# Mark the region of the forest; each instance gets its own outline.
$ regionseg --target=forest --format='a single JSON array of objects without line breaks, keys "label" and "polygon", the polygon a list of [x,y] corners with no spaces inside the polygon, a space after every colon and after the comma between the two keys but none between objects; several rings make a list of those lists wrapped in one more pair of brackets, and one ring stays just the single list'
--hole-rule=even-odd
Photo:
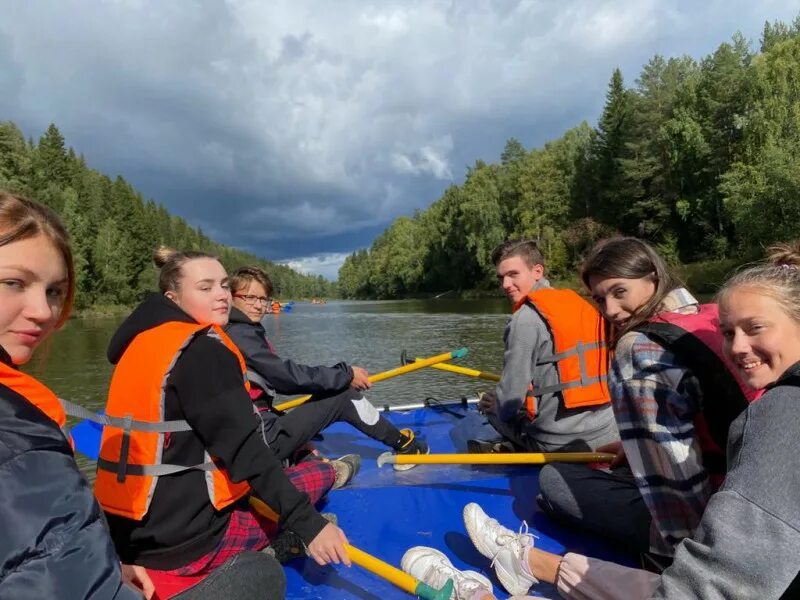
[{"label": "forest", "polygon": [[336,286],[322,277],[308,276],[242,251],[216,243],[181,218],[170,214],[161,204],[146,199],[120,176],[113,180],[101,173],[88,167],[84,158],[65,146],[64,137],[52,123],[38,141],[28,140],[12,121],[0,122],[0,189],[28,196],[46,204],[60,214],[70,234],[76,271],[77,287],[76,305],[80,310],[92,307],[129,306],[157,287],[157,271],[152,262],[153,249],[162,244],[179,249],[202,250],[218,256],[228,271],[247,264],[260,266],[268,272],[275,286],[274,295],[280,299],[319,297],[335,295]]},{"label": "forest", "polygon": [[611,73],[603,111],[595,128],[584,122],[540,148],[526,149],[517,139],[508,139],[498,164],[474,163],[461,185],[451,185],[428,209],[396,219],[368,248],[350,254],[339,271],[339,291],[347,298],[392,298],[458,290],[491,290],[496,286],[490,251],[505,239],[526,237],[539,241],[552,279],[572,279],[584,253],[596,240],[616,233],[638,236],[654,243],[682,272],[706,280],[732,266],[758,257],[769,243],[797,237],[800,230],[800,16],[792,23],[766,22],[757,51],[740,33],[703,58],[653,56],[630,87],[618,68]]}]

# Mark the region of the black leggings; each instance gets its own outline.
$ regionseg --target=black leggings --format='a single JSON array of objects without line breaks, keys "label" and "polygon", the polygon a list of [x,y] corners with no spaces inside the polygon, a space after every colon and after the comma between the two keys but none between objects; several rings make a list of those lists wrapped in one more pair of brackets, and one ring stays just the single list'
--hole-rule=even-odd
[{"label": "black leggings", "polygon": [[277,457],[282,460],[289,458],[298,449],[331,424],[340,421],[347,422],[366,435],[394,449],[400,448],[403,442],[403,437],[397,428],[381,415],[379,411],[369,403],[362,393],[351,388],[336,395],[324,398],[313,398],[304,404],[276,418],[266,434],[266,441]]},{"label": "black leggings", "polygon": [[281,600],[285,599],[286,578],[282,567],[274,557],[259,552],[244,552],[234,556],[212,572],[199,583],[174,597],[173,600],[214,600],[222,598],[235,598],[239,600]]}]

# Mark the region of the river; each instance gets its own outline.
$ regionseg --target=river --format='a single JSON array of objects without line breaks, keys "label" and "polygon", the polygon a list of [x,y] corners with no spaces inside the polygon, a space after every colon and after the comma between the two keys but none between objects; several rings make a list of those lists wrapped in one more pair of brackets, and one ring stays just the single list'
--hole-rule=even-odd
[{"label": "river", "polygon": [[[481,370],[499,372],[502,365],[502,333],[511,308],[505,299],[456,300],[432,300],[378,301],[331,301],[323,305],[296,303],[292,312],[268,315],[263,322],[269,337],[282,357],[313,365],[331,365],[341,361],[362,366],[375,373],[399,366],[401,353],[404,348],[411,357],[432,355],[463,347],[468,347],[469,355],[455,363]],[[107,344],[123,317],[73,319],[42,348],[26,369],[50,386],[59,396],[91,408],[102,407],[112,369],[105,357]],[[469,396],[492,385],[488,382],[431,369],[422,370],[378,383],[366,395],[377,406],[421,401],[428,397],[442,399]],[[91,464],[79,459],[81,466],[91,472]]]}]

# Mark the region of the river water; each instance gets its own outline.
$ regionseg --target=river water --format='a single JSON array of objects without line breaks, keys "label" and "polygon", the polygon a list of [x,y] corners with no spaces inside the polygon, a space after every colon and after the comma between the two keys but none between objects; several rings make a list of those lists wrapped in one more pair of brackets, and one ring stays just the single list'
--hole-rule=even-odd
[{"label": "river water", "polygon": [[[434,300],[380,301],[331,301],[324,305],[296,303],[292,312],[268,315],[263,323],[280,356],[311,365],[331,365],[341,361],[365,367],[373,374],[399,366],[401,353],[404,348],[410,357],[422,357],[466,347],[470,354],[455,363],[477,369],[499,373],[502,366],[502,335],[510,310],[508,302],[502,299],[457,300],[440,299]],[[107,344],[123,317],[73,319],[42,348],[26,369],[50,386],[59,396],[91,408],[102,408],[112,368],[105,357]],[[491,386],[489,382],[431,369],[422,370],[378,383],[366,395],[377,406],[421,401],[429,397],[441,399],[471,396]],[[78,460],[88,470],[91,464]]]}]

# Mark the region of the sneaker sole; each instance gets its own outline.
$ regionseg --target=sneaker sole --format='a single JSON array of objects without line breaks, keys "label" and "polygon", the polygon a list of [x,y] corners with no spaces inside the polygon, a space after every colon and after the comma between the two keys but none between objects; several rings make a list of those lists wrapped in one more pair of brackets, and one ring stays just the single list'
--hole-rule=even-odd
[{"label": "sneaker sole", "polygon": [[[395,471],[407,471],[419,465],[416,464],[393,464],[393,467]],[[429,454],[430,452],[430,448],[428,448],[424,454]]]},{"label": "sneaker sole", "polygon": [[485,515],[481,509],[472,503],[465,505],[463,512],[463,519],[468,535],[474,546],[483,556],[490,559],[494,558],[490,550],[483,545],[477,530],[477,521],[475,517],[476,509],[481,511],[481,513]]}]

